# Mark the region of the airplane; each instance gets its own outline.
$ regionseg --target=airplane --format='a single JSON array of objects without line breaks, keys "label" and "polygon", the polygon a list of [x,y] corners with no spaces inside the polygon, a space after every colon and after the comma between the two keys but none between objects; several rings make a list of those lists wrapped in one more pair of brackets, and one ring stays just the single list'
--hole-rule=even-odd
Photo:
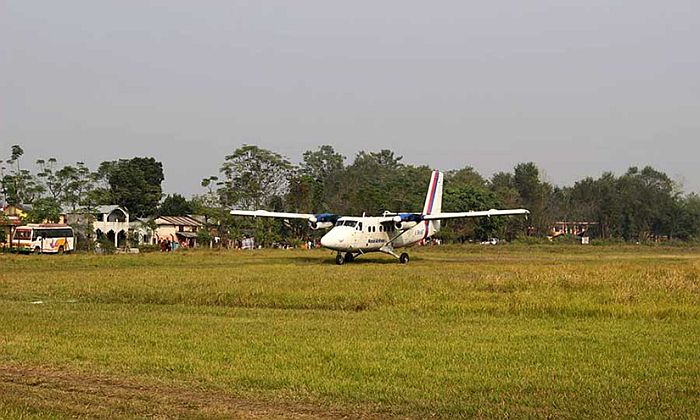
[{"label": "airplane", "polygon": [[440,230],[442,220],[448,219],[530,214],[528,210],[522,209],[474,211],[441,213],[443,190],[443,173],[435,169],[432,173],[422,213],[405,212],[401,213],[384,212],[381,216],[341,216],[330,213],[313,214],[299,213],[272,212],[264,210],[231,210],[230,214],[237,216],[266,217],[288,219],[302,219],[307,221],[311,229],[332,229],[321,238],[321,246],[338,252],[335,261],[339,265],[349,262],[362,255],[372,252],[381,252],[395,257],[401,264],[409,263],[409,255],[405,252],[398,255],[395,250],[413,245],[434,235]]}]

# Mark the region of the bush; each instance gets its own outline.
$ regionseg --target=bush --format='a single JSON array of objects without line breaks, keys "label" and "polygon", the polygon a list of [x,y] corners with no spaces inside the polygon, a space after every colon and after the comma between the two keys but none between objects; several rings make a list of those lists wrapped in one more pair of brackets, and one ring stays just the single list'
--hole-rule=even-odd
[{"label": "bush", "polygon": [[160,250],[160,246],[158,245],[140,245],[139,247],[138,245],[139,253],[146,253],[159,252]]},{"label": "bush", "polygon": [[103,238],[98,241],[98,247],[96,248],[96,252],[98,252],[106,254],[111,254],[115,253],[116,249],[116,248],[113,242],[106,238]]},{"label": "bush", "polygon": [[552,244],[552,241],[545,237],[527,236],[521,236],[514,240],[513,243],[516,244],[533,245]]},{"label": "bush", "polygon": [[581,237],[575,235],[565,234],[567,235],[562,235],[557,237],[553,239],[553,242],[559,244],[581,244]]}]

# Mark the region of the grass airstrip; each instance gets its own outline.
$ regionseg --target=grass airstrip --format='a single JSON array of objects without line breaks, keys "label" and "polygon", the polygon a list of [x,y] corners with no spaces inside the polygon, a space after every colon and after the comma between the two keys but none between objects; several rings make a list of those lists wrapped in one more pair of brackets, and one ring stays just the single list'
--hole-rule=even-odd
[{"label": "grass airstrip", "polygon": [[371,255],[337,267],[329,250],[206,251],[103,256],[88,255],[40,256],[0,255],[0,417],[289,417],[293,418],[376,417],[618,417],[700,418],[700,250],[694,248],[531,246],[498,245],[411,249],[411,264],[401,265],[384,255]]}]

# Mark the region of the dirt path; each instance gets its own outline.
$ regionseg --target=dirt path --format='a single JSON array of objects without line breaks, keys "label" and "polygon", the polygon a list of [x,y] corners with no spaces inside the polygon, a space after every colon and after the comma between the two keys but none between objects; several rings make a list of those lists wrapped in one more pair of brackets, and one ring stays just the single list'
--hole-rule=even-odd
[{"label": "dirt path", "polygon": [[20,365],[0,365],[0,403],[11,407],[35,409],[42,413],[57,413],[72,417],[105,418],[128,417],[173,418],[255,418],[316,419],[345,418],[350,419],[387,417],[365,412],[346,412],[335,409],[305,404],[245,399],[222,392],[139,382],[135,380],[103,375],[65,371],[52,368]]}]

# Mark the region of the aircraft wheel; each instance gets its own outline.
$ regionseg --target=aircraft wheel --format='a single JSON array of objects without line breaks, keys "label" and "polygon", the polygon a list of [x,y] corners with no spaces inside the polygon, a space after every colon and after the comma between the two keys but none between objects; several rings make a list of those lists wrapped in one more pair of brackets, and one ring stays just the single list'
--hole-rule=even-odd
[{"label": "aircraft wheel", "polygon": [[352,253],[351,252],[347,252],[344,258],[345,262],[352,262],[354,261],[354,257]]},{"label": "aircraft wheel", "polygon": [[409,255],[406,253],[402,253],[400,256],[399,260],[401,264],[407,264],[409,261]]},{"label": "aircraft wheel", "polygon": [[342,254],[338,254],[335,261],[337,265],[341,265],[345,262],[344,258]]}]

